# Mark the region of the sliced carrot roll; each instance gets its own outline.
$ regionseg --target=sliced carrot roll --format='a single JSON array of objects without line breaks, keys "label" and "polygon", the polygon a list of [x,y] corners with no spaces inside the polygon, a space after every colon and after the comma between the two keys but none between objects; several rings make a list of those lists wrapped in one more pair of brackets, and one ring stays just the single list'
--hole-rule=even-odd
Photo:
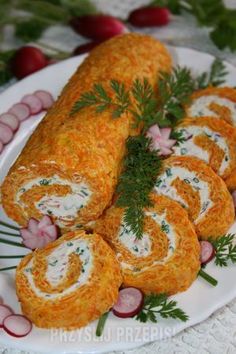
[{"label": "sliced carrot roll", "polygon": [[166,293],[170,295],[186,290],[196,278],[200,267],[200,252],[198,239],[193,226],[188,217],[186,211],[175,202],[163,196],[152,195],[153,206],[145,210],[144,231],[142,239],[138,240],[123,220],[124,212],[121,208],[112,207],[105,212],[105,215],[96,222],[95,230],[102,235],[114,250],[120,263],[124,279],[124,286],[133,286],[139,288],[146,293]]},{"label": "sliced carrot roll", "polygon": [[122,282],[122,278],[119,264],[113,251],[102,238],[102,237],[96,234],[87,234],[83,231],[76,231],[68,233],[56,241],[50,244],[43,249],[35,251],[23,258],[18,267],[16,273],[16,287],[17,295],[21,304],[22,312],[37,326],[43,328],[51,328],[76,329],[85,326],[92,321],[98,318],[112,307],[117,300],[119,288]]},{"label": "sliced carrot roll", "polygon": [[192,100],[190,105],[186,109],[187,116],[192,117],[199,117],[206,116],[217,117],[224,120],[231,125],[236,126],[236,89],[228,87],[208,87],[208,88],[201,90],[195,92],[192,96]]},{"label": "sliced carrot roll", "polygon": [[175,156],[191,156],[196,157],[204,161],[211,166],[212,169],[220,176],[224,179],[231,175],[232,171],[236,168],[236,129],[219,119],[213,119],[209,117],[200,117],[193,119],[189,118],[185,119],[181,124],[179,124],[175,130],[180,133],[183,138],[183,140],[177,144],[173,149]]},{"label": "sliced carrot roll", "polygon": [[158,177],[156,183],[154,190],[159,195],[164,195],[180,203],[187,211],[195,226],[197,234],[203,239],[216,238],[221,236],[226,233],[234,221],[234,208],[232,198],[223,180],[207,165],[201,160],[191,157],[169,157],[164,163],[162,171]]},{"label": "sliced carrot roll", "polygon": [[100,114],[96,113],[95,107],[86,107],[73,115],[70,114],[73,106],[83,93],[91,91],[96,83],[101,83],[111,95],[115,95],[110,86],[110,80],[114,79],[125,84],[126,89],[130,89],[134,80],[138,78],[147,78],[153,86],[156,83],[158,72],[171,70],[171,59],[169,54],[162,44],[149,36],[134,34],[126,34],[112,39],[95,48],[74,74],[63,90],[61,95],[34,132],[17,160],[10,170],[2,186],[2,204],[9,217],[13,219],[21,225],[25,225],[30,217],[40,218],[44,214],[49,214],[60,227],[65,228],[76,227],[97,219],[110,202],[116,185],[121,163],[125,150],[125,141],[132,132],[133,123],[131,114],[124,113],[120,118],[112,118],[112,110],[106,110]]}]

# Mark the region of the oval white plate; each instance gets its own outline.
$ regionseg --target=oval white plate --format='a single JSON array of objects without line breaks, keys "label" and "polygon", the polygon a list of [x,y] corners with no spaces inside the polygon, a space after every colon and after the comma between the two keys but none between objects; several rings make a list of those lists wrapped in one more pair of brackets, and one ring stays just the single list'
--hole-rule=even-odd
[{"label": "oval white plate", "polygon": [[[215,289],[201,279],[197,279],[189,290],[174,297],[178,304],[189,316],[189,320],[185,323],[175,320],[165,320],[161,318],[157,324],[148,323],[142,324],[133,319],[119,319],[110,313],[103,335],[99,338],[95,337],[96,321],[80,331],[67,332],[34,328],[30,335],[24,338],[16,339],[0,330],[0,343],[8,347],[47,353],[98,353],[116,350],[130,349],[152,341],[162,339],[174,335],[180,331],[205,319],[216,310],[226,304],[236,296],[236,268],[232,265],[224,270],[209,263],[206,270],[220,282]],[[24,94],[30,93],[38,89],[49,90],[56,98],[65,84],[76,68],[83,60],[85,56],[79,56],[51,66],[19,82],[0,95],[0,113],[4,112],[14,103],[20,100]],[[0,158],[0,181],[2,181],[8,170],[21,150],[30,135],[45,114],[40,114],[29,119],[22,124],[14,139],[5,149]],[[208,70],[214,58],[207,54],[188,49],[170,47],[175,62],[182,66],[188,66],[196,73]],[[19,314],[20,308],[15,294],[14,271],[0,273],[0,294],[11,307]],[[20,248],[0,244],[0,254],[22,254],[28,253]],[[236,68],[229,64],[225,64],[229,72],[227,85],[236,86]],[[0,260],[0,267],[14,265],[15,261]],[[12,222],[7,218],[2,209],[0,209],[1,219]],[[236,232],[236,223],[229,231]]]}]

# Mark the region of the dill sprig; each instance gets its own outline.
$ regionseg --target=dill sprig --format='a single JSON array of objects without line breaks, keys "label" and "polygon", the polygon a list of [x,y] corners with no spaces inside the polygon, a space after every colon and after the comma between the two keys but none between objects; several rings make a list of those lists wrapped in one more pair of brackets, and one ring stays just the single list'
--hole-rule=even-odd
[{"label": "dill sprig", "polygon": [[146,296],[145,297],[144,302],[144,306],[140,312],[135,318],[141,322],[145,322],[150,321],[156,323],[158,322],[157,315],[159,315],[164,318],[168,318],[179,319],[185,323],[189,318],[183,310],[177,307],[177,302],[172,300],[168,300],[167,294],[151,294]]},{"label": "dill sprig", "polygon": [[143,209],[146,207],[151,206],[151,202],[149,198],[149,195],[153,188],[161,165],[161,161],[156,152],[150,150],[150,140],[143,135],[131,137],[127,140],[126,146],[127,150],[127,154],[124,160],[124,168],[123,172],[120,176],[117,188],[118,196],[117,203],[116,201],[117,206],[125,208],[124,215],[124,221],[132,230],[138,239],[142,238],[143,230],[143,224],[144,214]]},{"label": "dill sprig", "polygon": [[228,73],[224,63],[219,59],[217,57],[212,64],[211,67],[210,72],[204,72],[196,78],[196,89],[203,89],[209,86],[218,86],[224,83],[225,83],[225,77],[226,77]]},{"label": "dill sprig", "polygon": [[226,267],[227,266],[229,261],[233,262],[231,263],[236,263],[236,244],[234,244],[234,242],[235,234],[227,234],[217,239],[211,241],[215,249],[215,264],[218,266],[222,267]]}]

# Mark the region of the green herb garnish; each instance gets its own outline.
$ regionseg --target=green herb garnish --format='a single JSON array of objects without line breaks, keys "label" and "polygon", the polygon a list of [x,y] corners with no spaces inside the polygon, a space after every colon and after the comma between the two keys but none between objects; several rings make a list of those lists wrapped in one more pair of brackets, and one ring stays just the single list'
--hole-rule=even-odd
[{"label": "green herb garnish", "polygon": [[156,323],[158,322],[157,318],[157,314],[164,318],[168,318],[179,319],[184,322],[188,321],[188,317],[185,312],[181,309],[177,307],[177,302],[172,300],[168,300],[168,298],[166,294],[153,294],[145,296],[144,303],[144,305],[142,309],[138,315],[135,318],[141,322],[145,322],[150,321]]},{"label": "green herb garnish", "polygon": [[97,325],[96,332],[96,336],[100,337],[102,335],[105,325],[107,319],[109,314],[109,312],[107,312],[103,314],[100,318]]},{"label": "green herb garnish", "polygon": [[218,283],[218,281],[207,273],[201,268],[199,272],[198,271],[198,275],[208,282],[213,286],[216,286]]},{"label": "green herb garnish", "polygon": [[224,83],[225,83],[225,77],[228,73],[224,64],[220,59],[216,58],[212,64],[211,67],[210,72],[204,72],[196,78],[196,89],[201,89],[205,88],[209,86],[218,86]]},{"label": "green herb garnish", "polygon": [[235,234],[227,234],[217,239],[211,241],[215,249],[215,264],[218,266],[222,267],[226,267],[227,266],[229,261],[233,262],[231,263],[236,263],[236,244],[234,244]]}]

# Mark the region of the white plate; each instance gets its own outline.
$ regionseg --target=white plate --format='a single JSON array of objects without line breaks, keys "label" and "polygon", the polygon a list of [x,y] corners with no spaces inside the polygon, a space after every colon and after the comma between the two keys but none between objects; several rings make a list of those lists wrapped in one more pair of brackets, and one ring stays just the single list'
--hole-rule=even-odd
[{"label": "white plate", "polygon": [[[219,285],[213,288],[201,279],[197,279],[188,291],[173,297],[189,316],[189,320],[185,323],[175,320],[165,320],[160,318],[158,324],[142,324],[133,319],[119,319],[110,313],[102,338],[95,337],[96,321],[82,330],[70,332],[42,330],[35,327],[29,336],[19,339],[15,339],[0,331],[0,344],[20,349],[48,353],[98,353],[116,350],[130,349],[152,341],[162,339],[173,335],[186,328],[202,321],[236,296],[236,284],[235,280],[236,270],[235,266],[230,266],[226,269],[222,269],[209,263],[206,270],[219,281]],[[19,82],[0,95],[0,113],[4,112],[14,103],[20,100],[24,94],[30,93],[38,89],[49,90],[56,97],[78,65],[83,61],[84,56],[78,56],[49,67]],[[40,114],[24,122],[21,126],[14,139],[5,149],[0,158],[0,181],[2,181],[9,168],[21,150],[28,138],[44,115]],[[170,48],[176,63],[182,66],[188,66],[196,73],[208,70],[214,58],[207,54],[184,48]],[[11,307],[19,314],[20,308],[15,294],[14,271],[0,273],[0,294]],[[22,249],[0,244],[0,254],[22,254]],[[231,64],[226,64],[229,73],[227,84],[236,86],[236,69]],[[14,261],[0,260],[0,267],[14,265]],[[0,218],[11,222],[4,214],[0,208]],[[236,223],[229,231],[236,232]]]}]

